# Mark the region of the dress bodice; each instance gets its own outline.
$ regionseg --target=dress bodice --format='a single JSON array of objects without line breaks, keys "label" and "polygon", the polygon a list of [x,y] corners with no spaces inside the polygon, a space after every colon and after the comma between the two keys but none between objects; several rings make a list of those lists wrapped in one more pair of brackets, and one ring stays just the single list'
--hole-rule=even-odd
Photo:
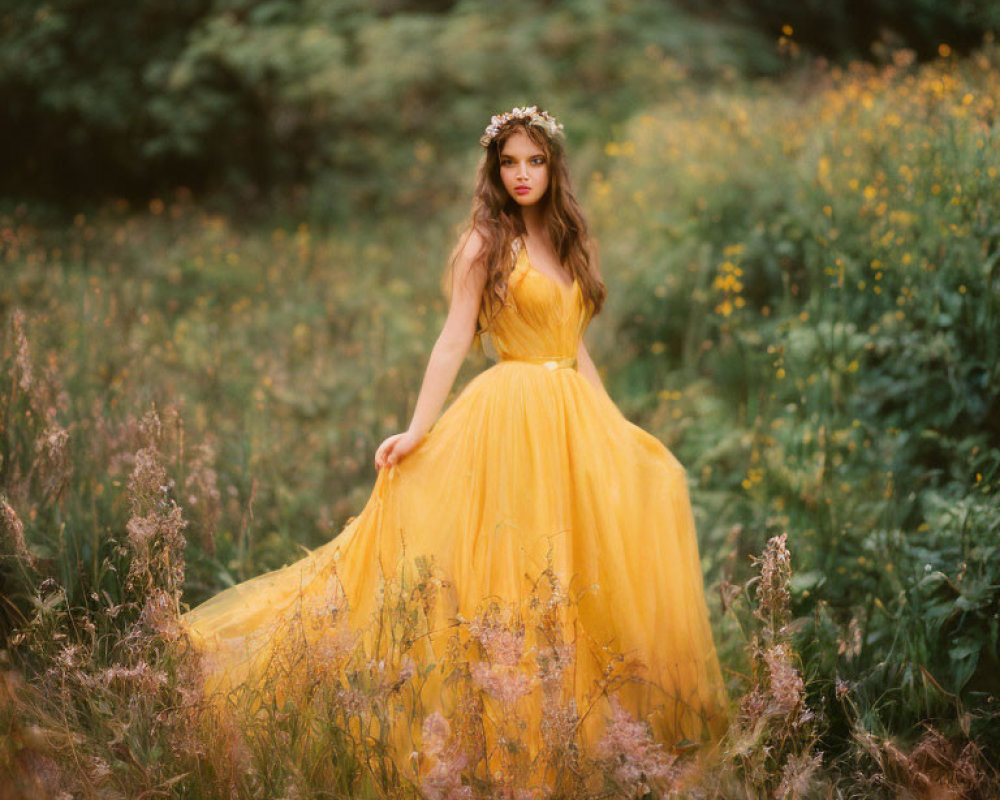
[{"label": "dress bodice", "polygon": [[[578,279],[568,286],[532,267],[524,243],[519,238],[514,245],[515,264],[508,278],[505,302],[494,317],[486,331],[495,346],[500,359],[526,360],[567,359],[575,357],[579,341],[590,319],[589,306],[585,303]],[[481,311],[481,319],[485,319],[485,313]]]}]

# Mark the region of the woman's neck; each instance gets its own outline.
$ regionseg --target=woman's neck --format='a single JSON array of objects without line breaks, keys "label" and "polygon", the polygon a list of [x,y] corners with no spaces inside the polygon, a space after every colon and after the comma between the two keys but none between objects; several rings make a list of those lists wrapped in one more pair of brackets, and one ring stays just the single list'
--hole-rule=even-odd
[{"label": "woman's neck", "polygon": [[545,217],[543,209],[542,210],[537,203],[530,206],[521,208],[522,220],[526,231],[527,237],[535,239],[542,239],[547,238],[547,227],[545,224]]}]

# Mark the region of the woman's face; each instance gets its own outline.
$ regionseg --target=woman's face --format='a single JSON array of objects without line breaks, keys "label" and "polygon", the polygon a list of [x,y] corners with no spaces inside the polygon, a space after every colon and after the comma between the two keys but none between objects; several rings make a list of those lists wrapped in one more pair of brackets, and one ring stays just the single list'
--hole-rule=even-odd
[{"label": "woman's face", "polygon": [[521,206],[530,206],[539,201],[545,194],[549,185],[549,169],[548,160],[543,149],[537,144],[522,130],[517,130],[502,143],[499,160],[500,175],[504,186],[512,198]]}]

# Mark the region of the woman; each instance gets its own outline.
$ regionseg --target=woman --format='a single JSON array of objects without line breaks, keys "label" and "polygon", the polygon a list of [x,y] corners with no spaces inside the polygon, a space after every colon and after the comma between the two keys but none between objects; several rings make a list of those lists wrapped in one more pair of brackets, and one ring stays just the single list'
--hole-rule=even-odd
[{"label": "woman", "polygon": [[[566,167],[561,126],[545,111],[528,106],[494,117],[480,140],[486,151],[478,172],[472,218],[451,259],[449,314],[431,354],[409,429],[384,440],[376,450],[377,484],[364,510],[333,540],[297,563],[230,589],[183,616],[194,643],[207,654],[214,686],[230,688],[267,678],[280,693],[309,649],[316,651],[346,607],[350,630],[370,630],[386,599],[385,581],[405,571],[437,574],[437,600],[423,635],[403,637],[407,653],[421,678],[421,713],[457,714],[448,679],[430,667],[445,659],[456,621],[473,619],[489,599],[513,611],[514,627],[545,573],[574,599],[558,620],[561,635],[576,648],[572,669],[559,669],[584,744],[598,741],[610,712],[626,711],[649,722],[658,739],[667,744],[719,735],[725,723],[725,696],[705,605],[698,551],[684,470],[662,443],[626,420],[607,395],[581,336],[606,295]],[[510,677],[541,649],[539,637],[490,638],[482,632],[499,617],[472,629],[496,674],[481,671],[473,677],[503,712],[515,701],[526,701],[531,724],[520,732],[526,753],[544,747],[540,716],[546,701],[539,687]],[[500,361],[473,379],[438,420],[438,415],[476,334],[494,346]],[[420,718],[393,734],[400,756],[421,748]],[[473,761],[504,738],[488,730]],[[386,647],[382,634],[368,638],[371,647]],[[502,654],[494,645],[501,640],[511,644]]]}]

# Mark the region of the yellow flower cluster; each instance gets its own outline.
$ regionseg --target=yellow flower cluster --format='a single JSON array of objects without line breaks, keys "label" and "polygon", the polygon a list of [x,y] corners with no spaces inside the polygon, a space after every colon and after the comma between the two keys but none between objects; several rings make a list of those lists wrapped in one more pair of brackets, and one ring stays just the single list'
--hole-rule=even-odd
[{"label": "yellow flower cluster", "polygon": [[[721,294],[719,301],[715,307],[715,312],[724,317],[729,317],[735,309],[744,308],[746,299],[740,294],[744,288],[741,279],[743,275],[743,270],[730,260],[725,260],[719,266],[718,273],[713,282],[712,287]],[[727,246],[726,254],[737,255],[739,251]]]},{"label": "yellow flower cluster", "polygon": [[753,486],[762,482],[765,474],[764,468],[751,467],[747,473],[747,477],[740,482],[743,488],[748,490],[752,488]]}]

